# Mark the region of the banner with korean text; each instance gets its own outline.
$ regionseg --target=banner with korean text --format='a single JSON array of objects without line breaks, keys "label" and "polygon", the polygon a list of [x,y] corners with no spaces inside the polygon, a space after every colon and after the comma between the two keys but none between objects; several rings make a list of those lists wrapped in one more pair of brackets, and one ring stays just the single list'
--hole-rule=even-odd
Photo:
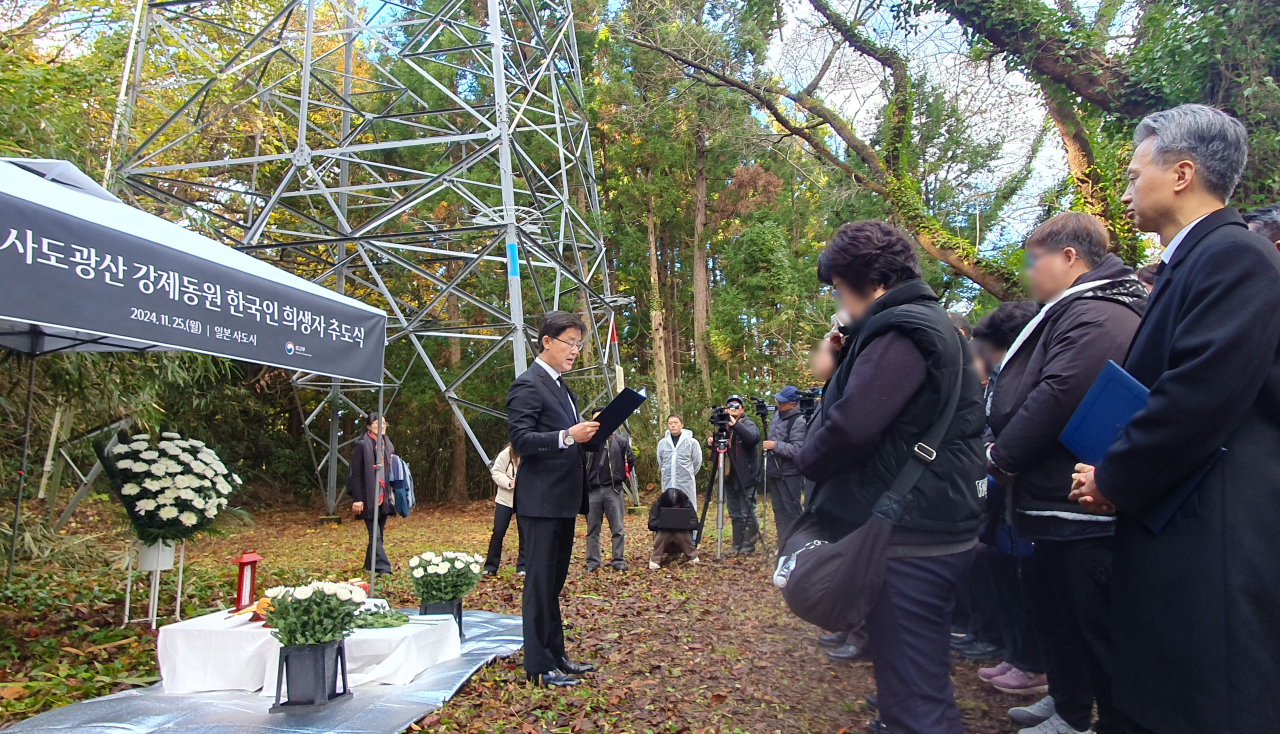
[{"label": "banner with korean text", "polygon": [[[113,226],[116,214],[127,224],[156,218],[122,204],[112,204],[66,189],[66,198],[95,211],[81,212],[71,207],[51,206],[48,197],[24,197],[8,186],[0,189],[0,318],[57,329],[125,338],[162,349],[187,350],[375,384],[381,382],[386,321],[384,312],[336,294],[328,293],[309,282],[202,237],[161,220],[150,231],[175,234],[180,244],[160,243],[139,235],[140,227]],[[32,177],[35,189],[60,185]],[[190,247],[197,238],[204,249]]]}]

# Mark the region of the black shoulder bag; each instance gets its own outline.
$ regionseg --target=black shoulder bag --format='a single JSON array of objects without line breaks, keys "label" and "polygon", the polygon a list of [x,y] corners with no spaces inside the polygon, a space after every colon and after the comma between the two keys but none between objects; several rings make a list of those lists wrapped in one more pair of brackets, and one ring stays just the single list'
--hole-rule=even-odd
[{"label": "black shoulder bag", "polygon": [[906,463],[891,486],[877,502],[867,523],[835,543],[828,542],[817,518],[808,510],[798,519],[781,552],[773,579],[792,612],[805,621],[832,632],[853,629],[862,624],[876,604],[885,575],[889,537],[892,529],[906,512],[907,498],[924,470],[937,456],[935,447],[939,446],[954,416],[962,386],[964,370],[962,359],[953,390],[945,399],[944,407],[937,421],[914,447]]}]

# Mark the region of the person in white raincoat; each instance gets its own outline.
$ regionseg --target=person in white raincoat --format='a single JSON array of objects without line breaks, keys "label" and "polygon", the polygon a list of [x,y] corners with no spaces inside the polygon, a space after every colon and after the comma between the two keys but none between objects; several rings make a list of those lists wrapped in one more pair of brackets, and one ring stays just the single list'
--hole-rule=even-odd
[{"label": "person in white raincoat", "polygon": [[697,504],[696,476],[701,466],[703,459],[701,446],[691,431],[685,431],[680,416],[673,414],[667,418],[668,432],[658,442],[657,453],[662,483],[660,489],[677,488],[684,492],[696,508]]}]

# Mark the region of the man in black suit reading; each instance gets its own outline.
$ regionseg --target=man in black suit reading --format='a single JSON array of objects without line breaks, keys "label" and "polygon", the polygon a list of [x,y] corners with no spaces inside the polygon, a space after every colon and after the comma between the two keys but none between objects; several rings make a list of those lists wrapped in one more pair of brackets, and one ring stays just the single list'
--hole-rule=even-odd
[{"label": "man in black suit reading", "polygon": [[521,458],[516,480],[515,496],[517,521],[525,541],[526,563],[522,608],[524,647],[524,666],[530,681],[550,687],[572,686],[581,682],[572,675],[590,672],[594,666],[574,663],[566,656],[559,598],[569,570],[577,515],[588,514],[587,462],[582,444],[594,436],[600,424],[580,421],[576,400],[560,376],[571,369],[582,345],[586,326],[573,314],[558,311],[547,314],[540,329],[541,354],[525,372],[516,378],[509,390],[507,404],[510,443]]},{"label": "man in black suit reading", "polygon": [[1245,169],[1248,140],[1241,122],[1203,105],[1185,105],[1147,116],[1135,129],[1135,150],[1123,201],[1138,230],[1158,233],[1164,249],[1154,288],[1125,360],[1125,370],[1151,390],[1146,407],[1135,414],[1097,467],[1077,465],[1073,497],[1089,510],[1117,513],[1111,583],[1114,708],[1123,715],[1119,731],[1182,734],[1278,731],[1280,719],[1280,626],[1275,619],[1280,606],[1280,347],[1280,257],[1273,243],[1247,229],[1238,211],[1225,206]]}]

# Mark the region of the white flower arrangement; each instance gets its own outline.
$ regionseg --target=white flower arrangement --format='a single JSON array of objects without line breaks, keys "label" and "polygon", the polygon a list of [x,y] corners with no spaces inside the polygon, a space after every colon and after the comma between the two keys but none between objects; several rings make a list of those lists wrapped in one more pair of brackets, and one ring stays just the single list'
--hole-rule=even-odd
[{"label": "white flower arrangement", "polygon": [[123,501],[139,538],[147,543],[188,538],[208,528],[229,504],[227,497],[242,483],[239,477],[228,472],[216,452],[199,441],[184,439],[179,433],[163,432],[157,442],[148,434],[122,435],[119,442],[108,451],[102,452],[103,464],[117,493]]},{"label": "white flower arrangement", "polygon": [[453,551],[439,553],[428,551],[409,559],[413,585],[421,598],[428,603],[443,603],[460,599],[477,584],[481,572],[482,556]]},{"label": "white flower arrangement", "polygon": [[325,581],[313,581],[307,585],[292,587],[278,586],[267,589],[265,593],[271,605],[266,614],[266,621],[273,629],[273,634],[286,646],[324,643],[343,638],[355,628],[355,614],[367,598],[367,592],[358,585]]}]

